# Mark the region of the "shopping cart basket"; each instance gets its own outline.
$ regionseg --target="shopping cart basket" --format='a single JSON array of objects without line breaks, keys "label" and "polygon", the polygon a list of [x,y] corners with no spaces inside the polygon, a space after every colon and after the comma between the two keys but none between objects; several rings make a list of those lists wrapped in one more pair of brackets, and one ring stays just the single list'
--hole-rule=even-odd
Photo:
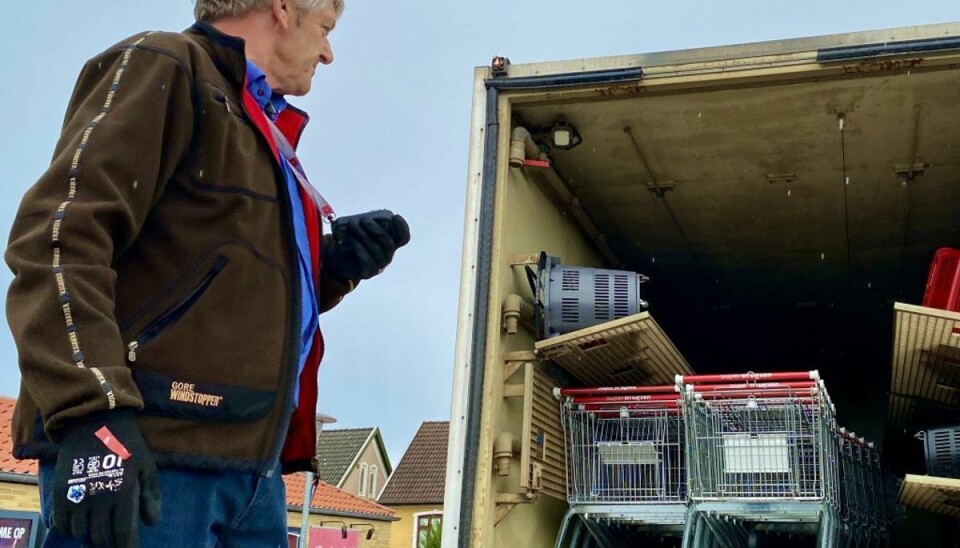
[{"label": "shopping cart basket", "polygon": [[627,387],[559,389],[557,393],[562,399],[561,412],[566,438],[569,479],[568,500],[571,504],[676,502],[685,500],[686,494],[684,425],[681,398],[673,386]]},{"label": "shopping cart basket", "polygon": [[697,500],[822,500],[826,486],[824,467],[826,426],[832,415],[823,386],[815,372],[770,374],[760,377],[754,374],[730,375],[705,375],[677,378],[684,387],[690,441],[690,481],[691,498]]}]

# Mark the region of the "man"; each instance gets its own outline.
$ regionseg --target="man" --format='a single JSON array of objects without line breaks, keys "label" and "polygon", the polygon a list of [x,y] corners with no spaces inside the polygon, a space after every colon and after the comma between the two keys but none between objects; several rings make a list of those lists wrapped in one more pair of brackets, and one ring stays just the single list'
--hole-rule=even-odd
[{"label": "man", "polygon": [[283,98],[307,94],[317,65],[334,61],[328,37],[343,9],[342,0],[196,0],[197,24],[181,34],[147,33],[129,38],[87,62],[78,80],[50,168],[22,199],[5,258],[16,276],[8,294],[7,314],[18,348],[23,382],[14,419],[15,456],[41,459],[42,516],[52,528],[46,546],[286,546],[286,507],[281,472],[309,469],[314,452],[316,376],[324,348],[316,317],[336,305],[356,284],[381,272],[410,235],[404,219],[385,210],[333,220],[332,235],[322,237],[322,224],[334,212],[310,183],[294,150],[308,118]]}]

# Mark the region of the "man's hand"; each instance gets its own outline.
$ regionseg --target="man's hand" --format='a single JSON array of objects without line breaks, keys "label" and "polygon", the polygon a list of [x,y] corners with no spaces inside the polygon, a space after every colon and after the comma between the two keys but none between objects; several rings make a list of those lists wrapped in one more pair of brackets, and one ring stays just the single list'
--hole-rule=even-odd
[{"label": "man's hand", "polygon": [[392,261],[395,251],[409,242],[410,238],[409,226],[404,219],[388,210],[379,210],[361,214],[337,218],[332,225],[332,240],[324,250],[323,267],[328,274],[341,281],[352,282],[371,278],[381,272]]},{"label": "man's hand", "polygon": [[138,545],[138,527],[141,519],[150,526],[160,519],[160,493],[156,468],[152,455],[147,448],[132,415],[126,411],[111,411],[94,416],[67,430],[61,444],[54,475],[53,527],[87,546],[121,548]]}]

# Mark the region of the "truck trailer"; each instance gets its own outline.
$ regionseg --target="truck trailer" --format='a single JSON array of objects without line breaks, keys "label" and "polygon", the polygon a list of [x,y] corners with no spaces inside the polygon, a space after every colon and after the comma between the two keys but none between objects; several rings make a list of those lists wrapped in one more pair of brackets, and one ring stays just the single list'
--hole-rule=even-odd
[{"label": "truck trailer", "polygon": [[[960,313],[922,304],[937,249],[960,247],[960,22],[690,50],[518,65],[503,56],[475,70],[460,296],[443,526],[443,547],[778,546],[955,546],[960,481],[930,472],[932,429],[960,424]],[[720,405],[676,376],[740,374],[758,391],[771,372],[803,372],[803,397],[791,396],[799,428],[818,437],[814,449],[798,449],[798,431],[722,435],[712,500],[703,489],[704,472],[692,472],[706,445],[691,445],[700,403],[708,413]],[[686,422],[675,454],[649,440],[592,439],[596,468],[576,478],[576,412],[641,424],[636,411]],[[599,387],[608,401],[637,403],[596,407],[561,395]],[[662,386],[658,396],[672,408],[651,407],[643,389],[610,400],[617,387]],[[855,458],[877,476],[848,485],[843,458]],[[738,415],[722,416],[715,424],[756,417],[766,404],[744,398]],[[734,513],[711,506],[766,480]],[[794,461],[815,467],[811,497],[805,497]],[[566,291],[589,278],[593,285],[576,300],[553,291]],[[639,512],[648,492],[673,498]],[[764,458],[747,457],[747,448],[766,446]],[[620,481],[621,492],[604,500],[603,490]]]}]

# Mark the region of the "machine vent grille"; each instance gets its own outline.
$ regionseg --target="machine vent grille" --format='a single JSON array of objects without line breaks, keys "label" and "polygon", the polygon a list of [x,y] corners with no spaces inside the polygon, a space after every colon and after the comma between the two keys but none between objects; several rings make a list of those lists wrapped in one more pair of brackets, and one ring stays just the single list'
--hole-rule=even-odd
[{"label": "machine vent grille", "polygon": [[578,299],[574,298],[563,298],[561,301],[561,320],[565,322],[570,322],[575,323],[580,321],[580,316],[579,312],[580,304]]},{"label": "machine vent grille", "polygon": [[597,273],[594,279],[595,319],[601,321],[606,321],[612,319],[611,312],[611,298],[609,289],[610,281],[610,276],[606,274]]},{"label": "machine vent grille", "polygon": [[956,478],[960,477],[960,426],[946,428],[932,429],[927,432],[927,459],[928,473],[933,476]]},{"label": "machine vent grille", "polygon": [[630,295],[629,291],[630,287],[631,276],[624,274],[616,274],[614,277],[613,305],[614,309],[614,319],[622,318],[631,314],[630,305]]},{"label": "machine vent grille", "polygon": [[562,270],[562,291],[578,291],[580,288],[580,271],[573,269]]}]

